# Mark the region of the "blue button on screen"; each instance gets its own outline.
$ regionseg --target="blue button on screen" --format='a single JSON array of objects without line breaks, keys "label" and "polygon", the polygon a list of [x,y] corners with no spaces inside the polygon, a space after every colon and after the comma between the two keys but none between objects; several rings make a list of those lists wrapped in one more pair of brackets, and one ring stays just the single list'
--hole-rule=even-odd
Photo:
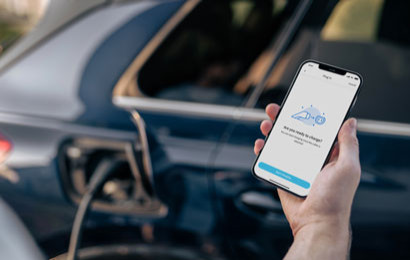
[{"label": "blue button on screen", "polygon": [[310,183],[290,174],[289,174],[274,167],[263,162],[260,162],[258,165],[260,169],[267,171],[273,174],[286,180],[304,188],[307,189],[310,187]]}]

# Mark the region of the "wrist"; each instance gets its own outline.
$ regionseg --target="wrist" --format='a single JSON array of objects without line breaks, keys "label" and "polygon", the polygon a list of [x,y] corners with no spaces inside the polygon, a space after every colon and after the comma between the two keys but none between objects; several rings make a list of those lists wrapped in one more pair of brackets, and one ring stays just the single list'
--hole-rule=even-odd
[{"label": "wrist", "polygon": [[286,259],[297,259],[292,256],[292,252],[303,252],[307,259],[347,259],[350,249],[350,226],[349,222],[337,221],[322,221],[320,222],[316,222],[305,225],[298,230],[294,237],[293,250],[288,252]]},{"label": "wrist", "polygon": [[301,237],[314,237],[316,238],[325,237],[331,240],[341,240],[346,241],[346,239],[350,237],[350,225],[348,221],[333,220],[331,221],[322,221],[314,222],[306,224],[302,227],[296,232],[294,234],[294,238]]},{"label": "wrist", "polygon": [[349,232],[350,224],[350,212],[345,213],[341,212],[340,213],[326,214],[307,214],[309,215],[304,214],[303,216],[297,215],[293,217],[291,224],[292,231],[295,238],[301,230],[313,230],[317,231],[321,230],[325,231],[334,232],[338,231],[343,233]]}]

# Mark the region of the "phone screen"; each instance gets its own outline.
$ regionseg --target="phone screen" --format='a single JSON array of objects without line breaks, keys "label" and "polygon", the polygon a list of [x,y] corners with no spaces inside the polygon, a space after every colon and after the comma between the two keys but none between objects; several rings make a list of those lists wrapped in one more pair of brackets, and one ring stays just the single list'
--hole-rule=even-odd
[{"label": "phone screen", "polygon": [[266,140],[265,144],[254,165],[253,171],[256,176],[292,193],[301,196],[307,196],[315,177],[321,170],[326,160],[341,126],[352,105],[361,84],[361,77],[356,73],[313,61],[307,61],[301,65],[273,126],[271,131]]}]

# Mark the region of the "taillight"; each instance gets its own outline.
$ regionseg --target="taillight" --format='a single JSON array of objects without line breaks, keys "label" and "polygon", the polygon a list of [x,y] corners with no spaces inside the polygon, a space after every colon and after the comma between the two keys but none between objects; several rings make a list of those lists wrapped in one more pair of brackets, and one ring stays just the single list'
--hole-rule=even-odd
[{"label": "taillight", "polygon": [[5,136],[0,135],[0,164],[3,163],[9,153],[12,148],[12,145],[10,141],[4,137]]}]

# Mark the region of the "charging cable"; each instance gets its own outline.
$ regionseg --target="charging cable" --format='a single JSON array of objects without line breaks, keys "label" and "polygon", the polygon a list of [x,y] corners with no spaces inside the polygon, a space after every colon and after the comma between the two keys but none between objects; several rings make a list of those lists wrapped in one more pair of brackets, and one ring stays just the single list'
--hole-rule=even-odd
[{"label": "charging cable", "polygon": [[78,260],[78,249],[81,242],[84,223],[86,217],[92,201],[97,193],[100,191],[103,185],[108,178],[115,170],[119,165],[119,160],[110,158],[111,159],[104,159],[97,167],[93,175],[92,175],[86,191],[80,202],[75,218],[72,229],[67,257],[67,260]]}]

